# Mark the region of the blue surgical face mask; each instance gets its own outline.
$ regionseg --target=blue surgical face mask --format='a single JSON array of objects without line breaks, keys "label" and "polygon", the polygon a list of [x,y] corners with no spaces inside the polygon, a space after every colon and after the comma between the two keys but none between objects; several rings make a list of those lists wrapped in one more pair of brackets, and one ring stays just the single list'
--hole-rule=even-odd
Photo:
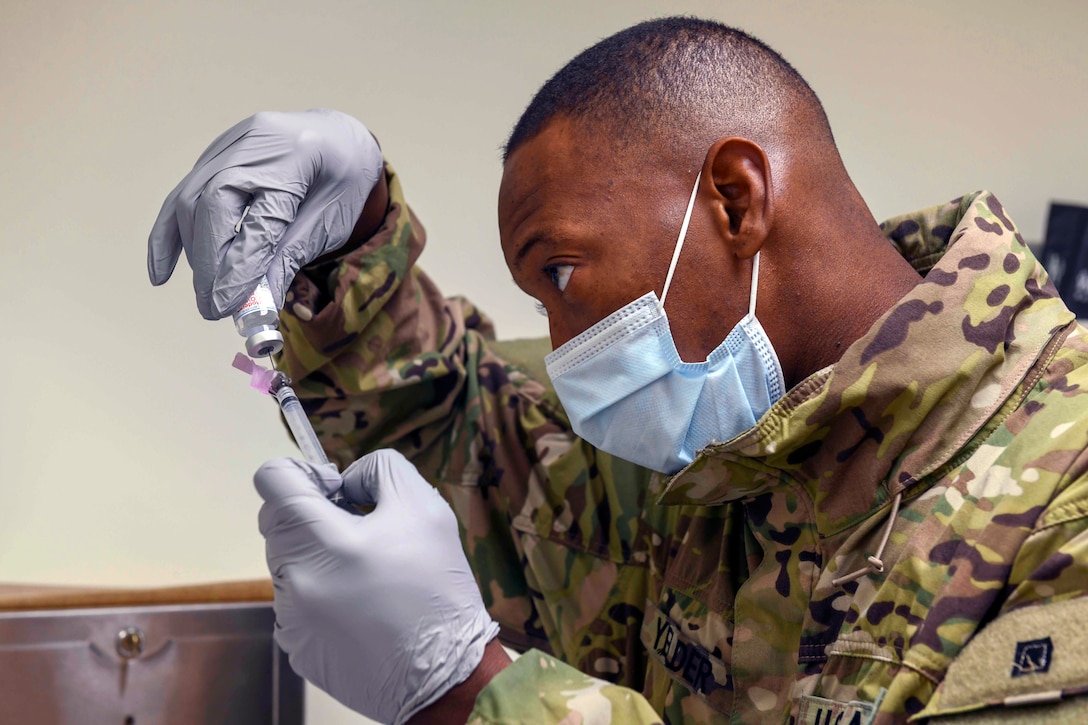
[{"label": "blue surgical face mask", "polygon": [[748,429],[784,394],[784,382],[778,357],[755,315],[759,254],[754,257],[749,312],[702,363],[684,363],[678,355],[663,306],[685,238],[699,183],[697,177],[674,251],[660,301],[653,290],[621,308],[545,357],[547,371],[576,433],[598,449],[651,469],[672,475],[692,461],[698,451],[711,443],[728,441]]}]

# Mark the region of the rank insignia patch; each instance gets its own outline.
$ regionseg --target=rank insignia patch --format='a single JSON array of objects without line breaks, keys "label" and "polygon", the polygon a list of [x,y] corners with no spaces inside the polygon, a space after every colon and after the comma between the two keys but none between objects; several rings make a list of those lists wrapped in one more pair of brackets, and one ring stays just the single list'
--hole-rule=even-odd
[{"label": "rank insignia patch", "polygon": [[1012,666],[1011,677],[1017,677],[1030,674],[1040,674],[1049,671],[1053,650],[1053,646],[1050,636],[1040,639],[1017,642]]}]

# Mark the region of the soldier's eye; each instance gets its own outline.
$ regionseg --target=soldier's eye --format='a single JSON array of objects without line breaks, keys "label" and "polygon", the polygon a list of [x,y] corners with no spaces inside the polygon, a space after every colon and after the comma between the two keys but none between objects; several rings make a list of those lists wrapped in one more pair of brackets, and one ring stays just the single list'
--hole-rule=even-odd
[{"label": "soldier's eye", "polygon": [[573,266],[565,264],[559,264],[555,265],[550,265],[545,268],[545,272],[553,283],[561,292],[565,290],[573,271]]}]

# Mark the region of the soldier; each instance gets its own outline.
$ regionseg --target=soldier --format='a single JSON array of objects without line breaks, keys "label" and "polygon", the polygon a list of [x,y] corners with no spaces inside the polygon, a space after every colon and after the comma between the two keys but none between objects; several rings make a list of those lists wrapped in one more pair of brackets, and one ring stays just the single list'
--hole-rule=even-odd
[{"label": "soldier", "polygon": [[[362,125],[338,113],[258,114],[220,136],[167,200],[148,242],[151,281],[165,282],[183,249],[192,263],[199,310],[210,319],[228,315],[265,274],[279,300],[286,347],[278,364],[293,378],[326,448],[345,474],[284,458],[259,469],[260,526],[276,591],[277,638],[300,673],[357,711],[386,721],[883,723],[950,718],[1008,722],[1088,713],[1088,597],[1088,340],[994,195],[982,191],[877,225],[844,168],[820,102],[799,74],[775,52],[741,31],[701,19],[669,18],[635,25],[582,52],[542,87],[509,137],[499,198],[501,247],[517,284],[546,308],[554,351],[545,358],[546,376],[531,345],[497,343],[487,318],[464,299],[445,299],[416,264],[425,238],[395,175]],[[354,517],[323,498],[343,483],[374,512]],[[513,664],[497,644],[502,639],[529,651]]]}]

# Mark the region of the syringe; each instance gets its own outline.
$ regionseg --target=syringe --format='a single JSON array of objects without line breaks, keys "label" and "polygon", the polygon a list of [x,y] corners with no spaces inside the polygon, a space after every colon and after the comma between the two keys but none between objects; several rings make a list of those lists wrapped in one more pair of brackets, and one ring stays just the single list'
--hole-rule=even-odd
[{"label": "syringe", "polygon": [[[316,465],[328,465],[329,461],[305,413],[297,396],[290,385],[290,380],[284,373],[276,371],[269,386],[269,393],[275,397],[298,447],[307,461]],[[330,501],[349,511],[355,512],[356,510],[345,496],[343,485],[328,497]]]}]

